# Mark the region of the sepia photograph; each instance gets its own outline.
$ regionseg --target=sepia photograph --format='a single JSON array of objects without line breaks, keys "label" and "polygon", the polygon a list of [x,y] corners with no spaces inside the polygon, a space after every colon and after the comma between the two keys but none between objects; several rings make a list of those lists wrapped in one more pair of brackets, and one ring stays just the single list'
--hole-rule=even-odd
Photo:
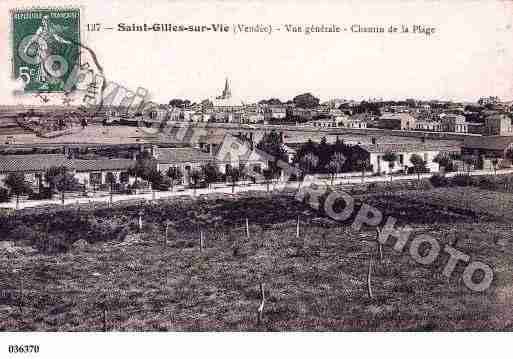
[{"label": "sepia photograph", "polygon": [[[170,354],[198,357],[216,354],[260,357],[257,347],[265,347],[266,356],[324,357],[336,353],[335,346],[348,347],[347,355],[362,357],[381,355],[432,357],[452,348],[451,355],[477,356],[479,340],[506,343],[513,324],[513,2],[496,0],[236,1],[7,0],[0,2],[0,246],[0,357],[138,357]],[[402,353],[387,350],[410,343]]]}]

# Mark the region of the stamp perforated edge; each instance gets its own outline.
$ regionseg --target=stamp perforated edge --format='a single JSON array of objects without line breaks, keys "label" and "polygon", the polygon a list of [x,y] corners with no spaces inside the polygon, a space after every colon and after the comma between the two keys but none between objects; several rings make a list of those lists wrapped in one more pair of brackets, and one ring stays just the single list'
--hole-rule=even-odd
[{"label": "stamp perforated edge", "polygon": [[[9,9],[9,36],[8,34],[9,42],[9,59],[11,71],[11,79],[16,80],[15,76],[14,61],[14,57],[12,51],[14,51],[14,24],[13,17],[16,12],[21,11],[52,11],[67,10],[65,11],[74,10],[79,10],[79,15],[78,20],[79,38],[80,42],[83,42],[85,38],[85,33],[82,27],[82,18],[84,15],[84,11],[85,7],[82,5],[61,5],[57,6],[40,6],[18,7]],[[65,92],[59,92],[51,91],[53,92],[41,91],[35,91],[29,93],[23,92],[20,94],[25,95],[30,95],[35,93],[60,94]],[[78,59],[80,66],[82,63],[82,56],[81,53]]]}]

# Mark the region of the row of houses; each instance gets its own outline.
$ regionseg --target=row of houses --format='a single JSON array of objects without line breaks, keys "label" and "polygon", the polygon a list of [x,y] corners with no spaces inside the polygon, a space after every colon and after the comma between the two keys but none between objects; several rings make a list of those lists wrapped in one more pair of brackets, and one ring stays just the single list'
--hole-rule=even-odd
[{"label": "row of houses", "polygon": [[[413,155],[418,155],[424,160],[430,172],[438,172],[440,169],[436,159],[440,153],[459,153],[472,155],[482,159],[483,168],[490,169],[490,160],[496,158],[505,160],[504,165],[510,165],[513,152],[513,136],[470,136],[460,143],[447,141],[417,142],[393,144],[376,141],[357,144],[366,154],[373,173],[380,174],[401,171],[413,166],[411,159]],[[154,145],[143,146],[136,151],[147,151],[155,161],[157,170],[165,174],[171,166],[177,168],[182,174],[182,184],[186,185],[190,184],[190,174],[195,169],[199,169],[207,163],[217,166],[220,173],[227,174],[231,168],[243,166],[255,173],[260,173],[269,166],[268,158],[254,148],[254,143],[259,142],[250,135],[232,136],[226,135],[214,141],[198,144],[197,148],[179,148],[161,147]],[[137,162],[132,158],[108,158],[82,159],[72,158],[66,150],[61,154],[40,154],[0,156],[0,186],[4,185],[5,178],[11,173],[22,173],[35,189],[45,185],[45,172],[52,167],[66,166],[86,189],[103,185],[108,183],[110,174],[114,175],[116,182],[130,184],[135,181],[129,171]],[[291,163],[297,150],[303,143],[290,144],[284,141],[283,145]],[[389,153],[395,153],[398,158],[392,166],[384,160],[384,156]]]},{"label": "row of houses", "polygon": [[[424,160],[426,169],[433,173],[440,171],[439,163],[435,160],[440,153],[460,153],[461,148],[453,144],[449,144],[445,145],[440,143],[404,143],[402,144],[360,144],[359,146],[368,153],[368,159],[373,173],[380,174],[386,174],[395,172],[404,171],[414,166],[411,160],[412,156],[418,156]],[[390,163],[383,159],[388,153],[394,153],[397,157],[397,161]]]},{"label": "row of houses", "polygon": [[[136,165],[137,160],[133,159],[120,158],[72,159],[65,149],[63,154],[40,154],[0,156],[0,186],[3,186],[6,178],[10,173],[23,173],[26,180],[32,184],[33,188],[37,190],[46,185],[45,180],[45,174],[51,167],[66,167],[86,190],[107,184],[109,184],[109,177],[114,178],[116,183],[133,184],[136,178],[130,175],[130,169]],[[217,148],[216,153],[209,153],[196,148],[165,148],[154,145],[147,148],[143,147],[137,151],[147,151],[155,161],[156,170],[162,173],[166,173],[170,167],[176,167],[182,174],[181,184],[189,185],[191,172],[209,163],[218,167],[220,173],[225,174],[232,168],[243,166],[255,172],[260,172],[267,167],[267,161],[257,155],[255,150],[246,146],[241,142],[235,141],[241,148],[235,155],[233,150],[234,140],[227,142]],[[227,149],[223,149],[223,146],[231,146]]]},{"label": "row of houses", "polygon": [[436,120],[418,120],[409,113],[386,113],[374,121],[374,127],[386,129],[399,130],[415,130],[441,132],[481,134],[487,136],[513,136],[513,131],[512,120],[508,115],[499,113],[493,114],[486,116],[483,123],[471,122],[466,121],[465,116],[457,114],[447,113],[440,114]]}]

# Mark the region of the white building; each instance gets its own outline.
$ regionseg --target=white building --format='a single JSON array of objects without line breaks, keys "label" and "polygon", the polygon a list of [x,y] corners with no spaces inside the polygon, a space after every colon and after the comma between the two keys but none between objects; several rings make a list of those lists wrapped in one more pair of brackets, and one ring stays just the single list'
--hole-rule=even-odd
[{"label": "white building", "polygon": [[417,121],[415,125],[417,130],[428,131],[442,131],[442,124],[438,121]]},{"label": "white building", "polygon": [[[431,172],[439,172],[439,164],[433,161],[440,152],[454,152],[458,153],[462,150],[456,146],[437,143],[404,143],[402,144],[360,144],[359,146],[367,152],[369,156],[369,162],[372,167],[373,173],[386,174],[402,171],[406,171],[409,167],[413,167],[411,160],[411,156],[415,154],[421,157],[426,163],[426,167]],[[396,160],[391,168],[388,162],[382,159],[387,153],[394,153],[397,157],[397,162]]]}]

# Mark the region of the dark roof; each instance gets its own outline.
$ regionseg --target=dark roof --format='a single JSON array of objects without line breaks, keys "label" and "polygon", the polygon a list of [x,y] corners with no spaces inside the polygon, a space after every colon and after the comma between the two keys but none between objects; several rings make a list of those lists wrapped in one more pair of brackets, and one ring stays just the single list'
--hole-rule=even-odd
[{"label": "dark roof", "polygon": [[66,166],[71,167],[71,160],[67,159],[67,157],[61,154],[35,154],[33,155],[18,155],[0,156],[0,173],[13,172],[36,172],[45,171],[50,168],[56,166]]},{"label": "dark roof", "polygon": [[74,159],[72,162],[71,167],[78,172],[98,171],[113,170],[126,170],[131,167],[135,165],[136,161],[129,159],[94,159],[90,160]]},{"label": "dark roof", "polygon": [[390,143],[386,144],[359,144],[358,146],[370,153],[405,152],[433,151],[441,151],[458,152],[462,149],[459,146],[451,144],[431,143],[428,142],[424,143],[406,143],[394,144]]},{"label": "dark roof", "polygon": [[193,163],[214,161],[214,157],[209,154],[193,148],[158,148],[158,154],[157,159],[158,163],[176,163],[191,162]]},{"label": "dark roof", "polygon": [[513,144],[513,136],[473,136],[464,139],[464,147],[471,149],[480,149],[495,150],[504,151]]},{"label": "dark roof", "polygon": [[378,118],[381,120],[388,120],[393,119],[408,120],[415,119],[413,116],[407,113],[385,113],[380,117]]}]

